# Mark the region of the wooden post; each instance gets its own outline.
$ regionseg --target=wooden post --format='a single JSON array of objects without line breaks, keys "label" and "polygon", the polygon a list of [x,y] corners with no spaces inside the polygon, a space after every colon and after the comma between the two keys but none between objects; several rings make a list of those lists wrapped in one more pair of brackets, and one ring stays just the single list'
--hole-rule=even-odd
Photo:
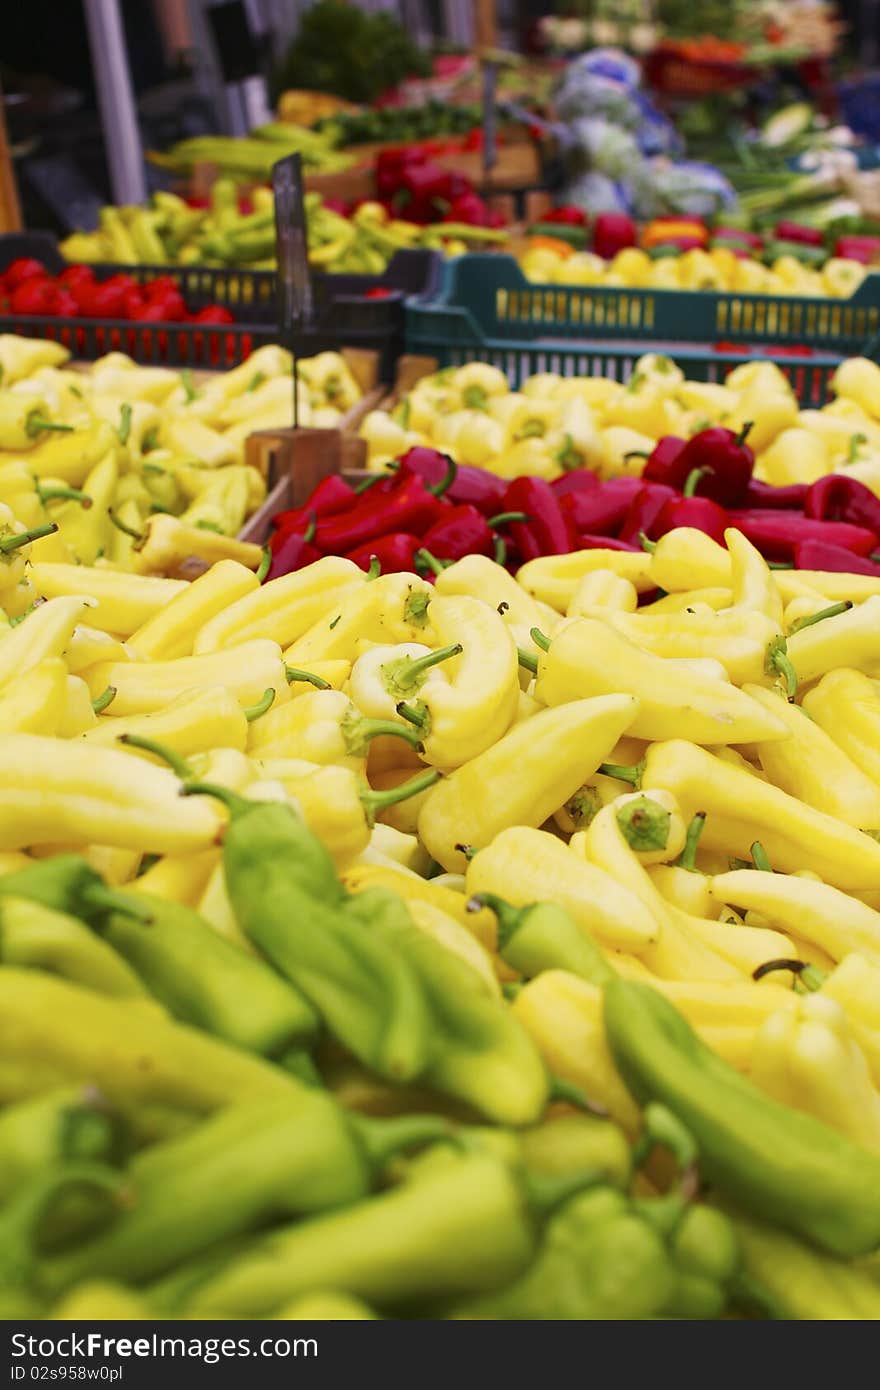
[{"label": "wooden post", "polygon": [[475,38],[475,48],[480,49],[491,49],[497,46],[496,6],[494,0],[475,0],[474,10]]},{"label": "wooden post", "polygon": [[2,91],[0,87],[0,233],[8,233],[22,230],[22,220],[10,145],[7,130]]}]

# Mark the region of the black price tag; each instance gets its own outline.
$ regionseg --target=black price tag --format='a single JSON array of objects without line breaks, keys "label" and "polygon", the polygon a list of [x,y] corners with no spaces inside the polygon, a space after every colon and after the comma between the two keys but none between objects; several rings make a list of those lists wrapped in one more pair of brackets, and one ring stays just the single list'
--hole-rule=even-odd
[{"label": "black price tag", "polygon": [[274,163],[272,171],[276,232],[279,336],[281,341],[292,352],[294,360],[294,427],[298,427],[298,378],[296,360],[299,333],[312,325],[314,309],[312,285],[308,259],[307,231],[301,155],[295,154]]}]

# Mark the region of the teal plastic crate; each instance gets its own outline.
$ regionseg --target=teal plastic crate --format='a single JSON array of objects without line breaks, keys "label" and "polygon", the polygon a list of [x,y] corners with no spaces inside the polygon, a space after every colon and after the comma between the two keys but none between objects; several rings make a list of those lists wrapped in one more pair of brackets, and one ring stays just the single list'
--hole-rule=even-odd
[{"label": "teal plastic crate", "polygon": [[880,356],[880,274],[870,274],[852,298],[841,300],[708,292],[531,284],[511,257],[494,254],[469,254],[446,262],[440,296],[428,303],[409,301],[406,311],[406,352],[436,356],[443,367],[481,359],[501,368],[515,387],[533,373],[550,371],[564,375],[602,375],[626,382],[638,357],[653,350],[671,356],[693,380],[721,382],[734,366],[758,358],[775,362],[788,377],[803,407],[820,405],[829,397],[829,379],[842,357],[854,355]]}]

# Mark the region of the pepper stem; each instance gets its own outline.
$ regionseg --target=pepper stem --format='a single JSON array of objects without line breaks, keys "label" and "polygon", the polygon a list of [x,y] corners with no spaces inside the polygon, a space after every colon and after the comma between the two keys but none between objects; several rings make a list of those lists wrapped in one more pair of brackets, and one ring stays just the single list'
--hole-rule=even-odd
[{"label": "pepper stem", "polygon": [[715,471],[710,467],[706,466],[692,469],[685,481],[682,491],[683,496],[689,498],[694,497],[698,484],[705,475]]},{"label": "pepper stem", "polygon": [[454,845],[455,851],[462,854],[468,862],[475,857],[478,851],[475,846],[459,842]]},{"label": "pepper stem", "polygon": [[427,718],[427,712],[405,702],[401,701],[396,706],[396,711],[401,717],[419,728],[423,727]]},{"label": "pepper stem", "polygon": [[126,733],[119,736],[118,741],[123,744],[150,753],[164,761],[181,780],[186,780],[192,777],[192,769],[188,762],[174,750],[159,742],[146,737],[130,733]]},{"label": "pepper stem", "polygon": [[133,893],[118,892],[101,881],[97,880],[84,888],[83,897],[87,907],[100,909],[105,912],[112,912],[144,922],[151,922],[153,918],[153,911],[147,903],[140,900],[137,894]]},{"label": "pepper stem", "polygon": [[658,542],[650,539],[644,531],[639,531],[639,542],[642,549],[651,555],[656,550]]},{"label": "pepper stem", "polygon": [[644,759],[633,765],[619,765],[608,763],[600,764],[598,770],[602,774],[628,783],[638,790],[641,785],[641,780],[644,770]]},{"label": "pepper stem", "polygon": [[377,812],[422,793],[439,781],[441,775],[437,769],[432,768],[426,770],[396,787],[378,791],[368,788],[363,789],[358,793],[367,815],[368,821],[372,822]]},{"label": "pepper stem", "polygon": [[758,981],[770,974],[782,970],[789,971],[795,975],[796,979],[810,991],[817,991],[825,981],[826,974],[810,963],[796,958],[774,958],[757,967],[752,973],[753,980]]},{"label": "pepper stem", "polygon": [[310,513],[309,520],[303,539],[305,543],[311,543],[314,539],[316,531],[317,521],[317,514],[313,509]]},{"label": "pepper stem", "polygon": [[435,557],[431,552],[424,548],[421,548],[415,552],[414,559],[418,569],[427,569],[436,576],[441,575],[449,562],[444,562]]},{"label": "pepper stem", "polygon": [[756,840],[750,847],[750,851],[755,869],[760,871],[773,873],[773,870],[769,858],[761,842]]},{"label": "pepper stem", "polygon": [[705,824],[706,811],[698,811],[691,820],[687,829],[684,849],[675,862],[676,866],[692,872],[698,872],[695,861],[700,838]]},{"label": "pepper stem", "polygon": [[528,908],[517,908],[496,894],[481,892],[469,898],[466,904],[466,910],[470,913],[475,913],[487,907],[495,914],[497,921],[497,950],[502,951],[522,924]]},{"label": "pepper stem", "polygon": [[518,664],[534,674],[537,674],[538,666],[538,659],[532,654],[520,647],[517,647]]},{"label": "pepper stem", "polygon": [[237,818],[249,812],[272,803],[250,801],[228,788],[216,784],[190,781],[181,786],[178,794],[182,796],[203,795],[211,796],[225,804],[232,818]]},{"label": "pepper stem", "polygon": [[402,1151],[426,1144],[446,1141],[452,1143],[456,1142],[456,1134],[449,1120],[442,1116],[413,1114],[377,1118],[351,1112],[346,1117],[346,1122],[354,1131],[365,1153],[369,1167],[375,1172],[379,1172],[394,1156]]},{"label": "pepper stem", "polygon": [[379,557],[371,554],[369,567],[366,576],[366,583],[376,579],[381,575],[382,567]]},{"label": "pepper stem", "polygon": [[122,404],[120,412],[120,422],[117,430],[117,434],[121,445],[125,446],[127,444],[130,434],[132,418],[132,405],[126,402]]},{"label": "pepper stem", "polygon": [[797,693],[798,677],[794,666],[787,654],[787,645],[785,637],[781,635],[771,640],[768,648],[765,666],[769,674],[775,672],[784,678],[788,700],[793,701]]},{"label": "pepper stem", "polygon": [[446,471],[444,476],[439,483],[433,485],[425,484],[426,490],[432,493],[437,498],[442,497],[451,486],[456,478],[458,467],[457,463],[449,455],[445,455],[446,463]]},{"label": "pepper stem", "polygon": [[243,713],[247,722],[251,723],[260,717],[270,709],[275,699],[275,691],[273,687],[269,687],[264,692],[260,700],[256,704],[243,708]]},{"label": "pepper stem", "polygon": [[383,474],[378,473],[365,479],[356,485],[353,490],[356,496],[361,495],[376,484],[383,479]]},{"label": "pepper stem", "polygon": [[136,541],[143,542],[145,538],[144,533],[133,528],[121,521],[111,508],[107,514],[109,519],[113,526]]},{"label": "pepper stem", "polygon": [[585,1112],[605,1119],[609,1113],[607,1109],[594,1101],[578,1086],[552,1073],[550,1079],[549,1100],[563,1102],[570,1104]]},{"label": "pepper stem", "polygon": [[691,1132],[666,1106],[653,1101],[645,1107],[643,1114],[643,1132],[633,1147],[633,1163],[638,1167],[642,1164],[655,1147],[662,1147],[672,1154],[679,1168],[681,1186],[691,1185],[695,1176],[695,1166],[698,1155],[698,1148]]},{"label": "pepper stem", "polygon": [[744,423],[742,427],[735,437],[735,443],[738,447],[744,445],[748,436],[754,425],[754,421],[749,421]]},{"label": "pepper stem", "polygon": [[411,687],[418,688],[422,674],[434,667],[462,653],[464,649],[459,642],[415,658],[406,656],[395,663],[394,684],[404,690]]},{"label": "pepper stem", "polygon": [[300,668],[285,665],[285,677],[289,685],[295,682],[306,682],[321,690],[327,690],[331,688],[330,683],[323,678]]},{"label": "pepper stem", "polygon": [[96,715],[101,713],[111,704],[117,693],[116,688],[108,685],[100,695],[91,702],[93,710]]},{"label": "pepper stem", "polygon": [[263,547],[260,563],[256,572],[256,577],[258,584],[262,584],[266,578],[271,567],[273,557],[271,548],[268,545]]},{"label": "pepper stem", "polygon": [[550,650],[550,639],[537,627],[530,628],[530,635],[533,641],[542,651],[547,652]]},{"label": "pepper stem", "polygon": [[626,452],[623,456],[624,460],[627,461],[633,458],[639,458],[647,460],[650,456],[649,451],[641,450],[632,450]]},{"label": "pepper stem", "polygon": [[46,431],[55,432],[74,432],[74,426],[50,421],[36,412],[28,415],[25,427],[25,432],[29,438],[34,438],[39,434]]},{"label": "pepper stem", "polygon": [[373,739],[380,736],[389,736],[403,739],[412,747],[418,751],[422,751],[421,734],[414,729],[392,720],[368,718],[354,714],[345,716],[340,726],[347,751],[349,756],[365,756],[368,748]]},{"label": "pepper stem", "polygon": [[813,614],[801,618],[794,622],[789,631],[789,636],[826,619],[839,615],[850,610],[853,606],[853,601],[845,600],[833,604]]},{"label": "pepper stem", "polygon": [[652,798],[643,795],[635,800],[628,802],[616,811],[616,821],[623,837],[635,853],[664,850],[668,843],[671,821],[671,813]]},{"label": "pepper stem", "polygon": [[61,485],[44,485],[37,482],[35,491],[43,504],[55,500],[73,500],[79,502],[85,511],[93,506],[93,499],[80,489]]},{"label": "pepper stem", "polygon": [[505,539],[501,536],[495,536],[493,539],[493,558],[495,563],[500,566],[505,566],[507,562],[508,548]]},{"label": "pepper stem", "polygon": [[18,534],[0,539],[0,554],[8,554],[32,542],[57,532],[59,528],[56,522],[42,524]]},{"label": "pepper stem", "polygon": [[491,527],[497,527],[501,525],[517,522],[529,523],[532,519],[528,514],[520,511],[509,511],[499,513],[489,519],[487,524]]}]

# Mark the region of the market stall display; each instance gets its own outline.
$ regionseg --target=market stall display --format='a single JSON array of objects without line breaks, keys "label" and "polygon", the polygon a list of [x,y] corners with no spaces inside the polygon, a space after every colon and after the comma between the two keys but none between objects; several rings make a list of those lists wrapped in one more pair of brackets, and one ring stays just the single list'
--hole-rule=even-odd
[{"label": "market stall display", "polygon": [[[880,1320],[880,234],[863,181],[879,161],[862,124],[834,125],[822,65],[840,33],[829,7],[721,4],[595,0],[588,13],[539,26],[554,55],[534,70],[490,48],[488,6],[479,6],[480,52],[429,56],[389,14],[324,0],[307,8],[276,76],[277,119],[240,140],[170,120],[154,163],[168,178],[145,206],[103,207],[92,230],[0,245],[0,1314],[8,1321],[343,1321]],[[278,324],[272,164],[295,151],[306,171],[303,243]],[[536,202],[512,226],[496,190]]]}]

